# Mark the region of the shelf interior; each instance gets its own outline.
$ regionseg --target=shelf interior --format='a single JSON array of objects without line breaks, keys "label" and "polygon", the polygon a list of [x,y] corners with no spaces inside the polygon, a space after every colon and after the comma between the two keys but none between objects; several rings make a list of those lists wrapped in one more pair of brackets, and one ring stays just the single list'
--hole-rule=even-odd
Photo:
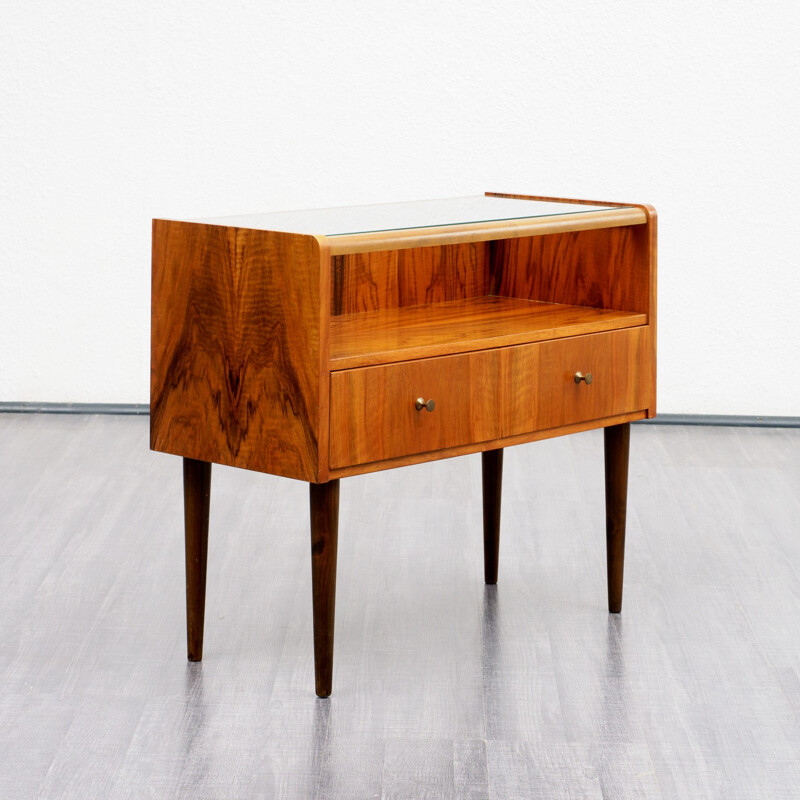
[{"label": "shelf interior", "polygon": [[333,316],[330,325],[330,357],[332,370],[346,369],[532,342],[631,327],[648,324],[645,313],[543,302],[498,296],[483,296],[475,298]]}]

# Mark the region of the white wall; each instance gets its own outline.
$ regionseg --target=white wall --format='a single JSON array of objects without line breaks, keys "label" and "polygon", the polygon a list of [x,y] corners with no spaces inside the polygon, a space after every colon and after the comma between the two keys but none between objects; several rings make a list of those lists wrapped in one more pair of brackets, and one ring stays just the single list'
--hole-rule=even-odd
[{"label": "white wall", "polygon": [[660,212],[659,408],[662,412],[800,415],[800,266],[798,262],[800,7],[796,2],[548,3],[514,0],[495,2],[205,2],[85,0],[73,3],[4,0],[0,5],[0,401],[148,402],[150,219],[155,216],[201,216],[472,194],[489,190],[651,202]]}]

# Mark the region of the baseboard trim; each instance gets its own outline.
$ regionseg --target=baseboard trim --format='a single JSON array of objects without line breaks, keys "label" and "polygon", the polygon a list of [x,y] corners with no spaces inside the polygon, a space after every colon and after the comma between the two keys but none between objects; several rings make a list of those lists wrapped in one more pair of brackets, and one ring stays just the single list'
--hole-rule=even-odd
[{"label": "baseboard trim", "polygon": [[0,413],[38,413],[61,414],[92,414],[115,415],[149,415],[149,404],[101,403],[46,403],[24,402],[0,402]]},{"label": "baseboard trim", "polygon": [[800,417],[780,416],[721,415],[677,414],[660,414],[652,419],[645,419],[637,421],[631,424],[701,426],[726,427],[758,427],[781,428],[800,428]]},{"label": "baseboard trim", "polygon": [[[654,418],[636,421],[634,425],[673,425],[737,427],[800,428],[800,417],[784,416],[718,415],[683,414],[660,414]],[[77,414],[130,415],[149,415],[149,404],[99,403],[45,403],[23,402],[0,402],[0,413],[32,413]]]}]

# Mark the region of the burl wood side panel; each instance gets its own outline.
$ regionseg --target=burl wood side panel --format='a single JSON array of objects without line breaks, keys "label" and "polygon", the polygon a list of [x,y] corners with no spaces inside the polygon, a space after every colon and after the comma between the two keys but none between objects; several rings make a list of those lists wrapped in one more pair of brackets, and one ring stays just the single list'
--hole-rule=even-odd
[{"label": "burl wood side panel", "polygon": [[[644,410],[649,400],[648,328],[643,327],[554,341],[336,372],[331,374],[331,469],[501,439],[539,430]],[[415,410],[415,398],[434,399],[437,408],[432,412]],[[577,370],[593,372],[593,385],[575,384],[573,376]]]},{"label": "burl wood side panel", "polygon": [[322,296],[329,302],[321,286],[321,247],[315,237],[189,223],[155,220],[153,226],[152,341],[151,360],[151,446],[153,450],[310,481],[319,479],[318,445],[327,438],[327,421],[320,421],[320,404],[327,392],[327,374],[321,376],[322,350],[327,347],[327,315],[322,315]]},{"label": "burl wood side panel", "polygon": [[428,304],[452,300],[479,297],[488,293],[489,280],[485,257],[487,242],[472,243],[361,253],[335,256],[331,259],[332,277],[331,314],[337,315]]},{"label": "burl wood side panel", "polygon": [[649,312],[651,300],[648,224],[613,228],[581,231],[498,241],[491,244],[491,292],[502,296],[626,311]]}]

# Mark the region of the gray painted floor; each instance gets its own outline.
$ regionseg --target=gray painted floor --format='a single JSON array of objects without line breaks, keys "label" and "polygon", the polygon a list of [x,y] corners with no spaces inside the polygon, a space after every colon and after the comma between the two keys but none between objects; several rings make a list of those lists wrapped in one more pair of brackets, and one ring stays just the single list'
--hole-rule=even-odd
[{"label": "gray painted floor", "polygon": [[602,482],[602,434],[595,432],[509,449],[506,454],[499,586],[484,588],[481,567],[480,458],[472,456],[342,481],[334,688],[331,700],[316,700],[313,687],[307,487],[302,483],[214,467],[205,661],[192,665],[185,662],[180,459],[147,451],[147,418],[5,414],[0,423],[0,799],[31,798],[800,798],[800,430],[637,426],[633,430],[625,604],[621,618],[606,614]]}]

